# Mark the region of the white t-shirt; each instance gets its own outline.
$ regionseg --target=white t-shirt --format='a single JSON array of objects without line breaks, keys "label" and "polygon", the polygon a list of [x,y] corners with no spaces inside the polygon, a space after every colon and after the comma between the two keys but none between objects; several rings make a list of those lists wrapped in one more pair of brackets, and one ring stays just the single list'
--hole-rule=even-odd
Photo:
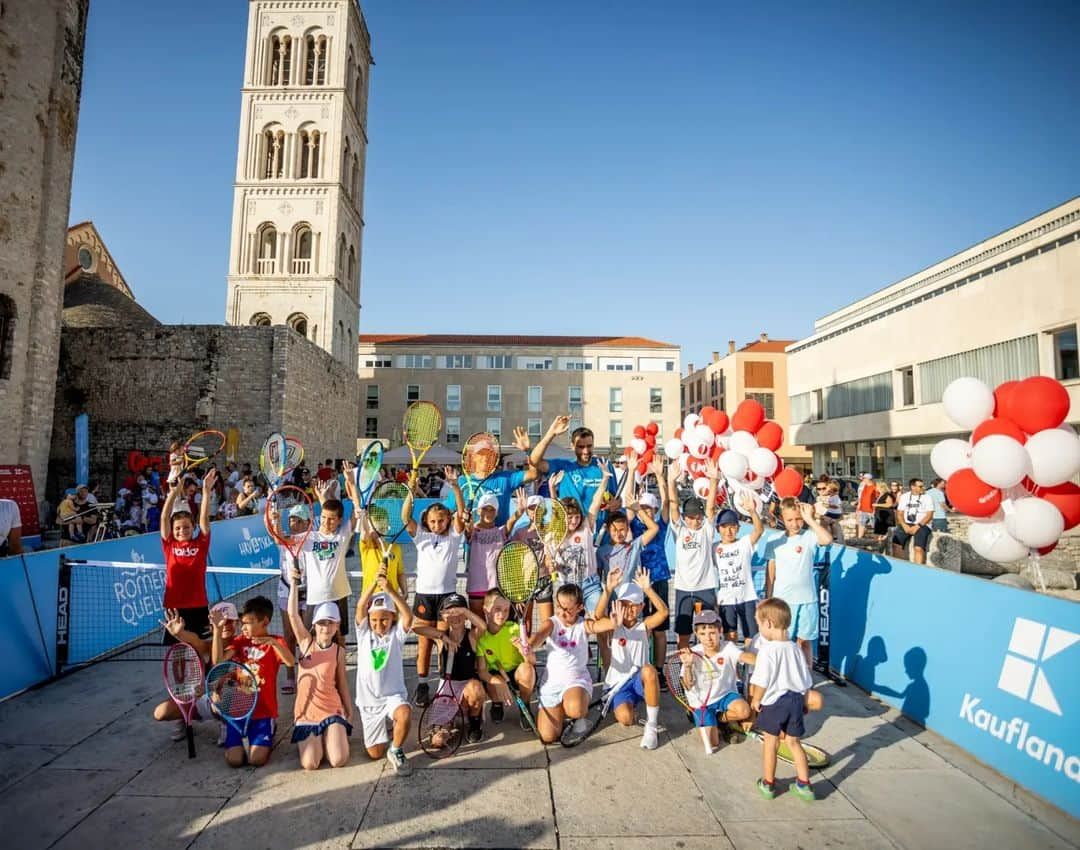
[{"label": "white t-shirt", "polygon": [[639,670],[648,663],[651,643],[650,634],[643,621],[639,621],[635,626],[628,628],[621,624],[614,628],[611,639],[611,659],[605,675],[605,687],[608,688],[625,681],[634,670]]},{"label": "white t-shirt", "polygon": [[372,631],[366,618],[356,625],[357,649],[356,701],[361,708],[381,705],[387,698],[395,695],[407,701],[407,692],[403,669],[403,647],[407,634],[398,621],[385,636],[380,637]]},{"label": "white t-shirt", "polygon": [[597,566],[596,547],[593,541],[593,532],[587,523],[583,523],[577,530],[568,533],[555,554],[556,567],[563,581],[581,585],[586,578],[597,576]]},{"label": "white t-shirt", "polygon": [[772,594],[791,605],[814,603],[817,599],[817,591],[813,574],[814,558],[818,544],[815,532],[809,529],[805,529],[797,535],[779,535],[768,542],[769,559],[775,561],[775,574]]},{"label": "white t-shirt", "polygon": [[736,670],[742,651],[735,643],[724,641],[721,645],[719,652],[714,655],[706,655],[700,645],[694,649],[694,653],[713,662],[717,669],[716,678],[707,677],[695,678],[690,687],[686,688],[687,698],[691,706],[705,706],[710,705],[736,689],[737,674]]},{"label": "white t-shirt", "polygon": [[0,499],[0,545],[3,545],[7,540],[12,529],[21,529],[21,515],[17,503],[11,500],[4,499]]},{"label": "white t-shirt", "polygon": [[716,570],[713,560],[712,547],[715,535],[714,529],[706,520],[698,530],[692,530],[681,520],[669,526],[669,533],[673,536],[675,553],[674,585],[676,590],[690,591],[703,590],[714,590],[716,586]]},{"label": "white t-shirt", "polygon": [[806,663],[805,655],[795,641],[771,641],[761,638],[753,673],[750,680],[752,685],[763,687],[765,692],[762,698],[762,705],[771,705],[786,692],[804,693],[812,687],[812,679]]},{"label": "white t-shirt", "polygon": [[757,600],[757,595],[754,587],[751,568],[751,559],[755,548],[749,536],[745,536],[730,544],[721,543],[718,534],[713,546],[713,553],[717,574],[717,604],[734,605]]},{"label": "white t-shirt", "polygon": [[344,564],[351,530],[343,523],[334,534],[329,534],[316,529],[309,534],[299,554],[300,567],[306,583],[306,601],[309,606],[348,597],[351,591]]},{"label": "white t-shirt", "polygon": [[916,525],[923,516],[934,511],[934,503],[931,497],[925,493],[919,496],[909,491],[902,494],[898,500],[897,509],[903,517],[905,522],[910,525]]},{"label": "white t-shirt", "polygon": [[461,546],[464,536],[451,525],[447,533],[440,535],[424,530],[418,529],[413,538],[417,552],[417,572],[415,592],[421,594],[442,594],[454,592],[456,588],[456,576]]}]

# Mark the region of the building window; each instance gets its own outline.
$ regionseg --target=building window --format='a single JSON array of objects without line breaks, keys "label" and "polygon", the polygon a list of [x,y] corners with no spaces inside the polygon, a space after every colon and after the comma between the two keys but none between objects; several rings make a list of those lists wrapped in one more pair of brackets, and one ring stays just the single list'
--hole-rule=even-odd
[{"label": "building window", "polygon": [[609,390],[609,412],[616,413],[620,413],[623,411],[622,388],[612,387]]},{"label": "building window", "polygon": [[365,438],[378,438],[378,421],[377,417],[365,417]]},{"label": "building window", "polygon": [[565,357],[560,359],[560,369],[568,371],[591,371],[593,368],[593,360],[590,358],[577,358]]},{"label": "building window", "polygon": [[529,412],[541,412],[542,408],[542,386],[529,386],[527,391],[528,409]]},{"label": "building window", "polygon": [[746,392],[746,398],[758,401],[764,409],[766,418],[771,420],[775,417],[774,397],[774,393],[770,392]]},{"label": "building window", "polygon": [[292,60],[293,42],[292,38],[287,35],[280,37],[275,35],[270,38],[269,76],[268,84],[274,86],[289,85]]},{"label": "building window", "polygon": [[649,411],[654,414],[658,414],[663,412],[662,388],[650,388],[649,393]]},{"label": "building window", "polygon": [[299,313],[294,313],[287,320],[287,325],[300,335],[306,338],[308,329],[308,321],[306,315]]},{"label": "building window", "polygon": [[358,155],[358,152],[354,152],[352,163],[352,197],[359,205],[361,184],[361,167]]},{"label": "building window", "polygon": [[915,406],[914,373],[914,369],[911,365],[899,370],[902,390],[901,394],[903,407]]},{"label": "building window", "polygon": [[517,357],[518,369],[531,370],[549,370],[553,368],[553,361],[551,358],[537,357]]},{"label": "building window", "polygon": [[460,354],[458,355],[451,355],[441,356],[437,358],[437,364],[439,368],[456,369],[469,369],[473,368],[473,356]]},{"label": "building window", "polygon": [[572,386],[568,388],[568,411],[571,413],[581,413],[583,409],[583,387],[577,386]]},{"label": "building window", "polygon": [[568,431],[571,435],[575,431],[583,426],[583,420],[579,418],[571,418],[568,427]]},{"label": "building window", "polygon": [[446,444],[451,445],[460,444],[461,432],[461,421],[459,417],[447,417],[445,421],[446,423]]},{"label": "building window", "polygon": [[770,388],[774,387],[774,374],[773,363],[770,361],[746,361],[744,364],[744,377],[745,385],[749,387],[760,388]]},{"label": "building window", "polygon": [[958,377],[969,376],[978,378],[993,388],[1008,380],[1019,380],[1039,374],[1038,335],[1032,334],[1026,336],[919,363],[919,404],[926,404],[940,402],[949,383]]},{"label": "building window", "polygon": [[829,419],[882,411],[892,409],[894,398],[892,372],[885,372],[827,387],[825,391],[825,412]]},{"label": "building window", "polygon": [[433,367],[433,359],[431,355],[410,354],[398,356],[398,368],[429,369]]},{"label": "building window", "polygon": [[406,403],[409,404],[420,400],[420,386],[411,384],[407,385],[406,398]]},{"label": "building window", "polygon": [[371,410],[378,409],[380,393],[379,385],[370,384],[366,386],[366,409]]},{"label": "building window", "polygon": [[527,421],[527,433],[532,440],[539,440],[542,436],[542,420],[539,418],[529,418]]},{"label": "building window", "polygon": [[1074,380],[1080,377],[1080,360],[1078,360],[1078,346],[1077,325],[1072,325],[1051,332],[1053,340],[1055,372],[1055,377],[1060,381]]},{"label": "building window", "polygon": [[638,370],[645,372],[667,372],[674,371],[675,365],[675,361],[670,359],[659,357],[642,357],[638,359]]},{"label": "building window", "polygon": [[80,267],[85,271],[90,271],[93,269],[94,261],[94,254],[86,247],[80,247],[78,251],[78,262]]},{"label": "building window", "polygon": [[491,418],[490,417],[486,419],[486,431],[494,436],[501,445],[501,418],[497,417]]},{"label": "building window", "polygon": [[813,401],[811,413],[813,421],[823,421],[824,415],[823,390],[818,389],[813,392]]},{"label": "building window", "polygon": [[313,241],[311,228],[303,223],[294,231],[294,254],[292,262],[292,273],[298,275],[307,275],[312,273],[312,249]]},{"label": "building window", "polygon": [[17,316],[17,308],[13,299],[5,295],[0,295],[0,379],[10,379],[13,358],[14,338],[14,333]]},{"label": "building window", "polygon": [[512,368],[512,357],[509,355],[482,355],[477,358],[477,368],[484,369],[508,369]]},{"label": "building window", "polygon": [[353,292],[353,283],[357,277],[356,264],[356,257],[354,247],[350,245],[348,251],[347,267],[346,288],[349,292]]},{"label": "building window", "polygon": [[390,358],[381,358],[378,357],[365,360],[365,368],[388,368],[392,367],[392,362]]},{"label": "building window", "polygon": [[260,327],[269,327],[272,323],[270,316],[265,313],[256,313],[251,318],[249,322],[250,325]]},{"label": "building window", "polygon": [[350,192],[350,142],[346,137],[343,148],[342,173],[341,181],[345,194],[348,196]]},{"label": "building window", "polygon": [[610,420],[609,425],[609,447],[614,448],[621,446],[622,436],[622,420]]},{"label": "building window", "polygon": [[605,357],[599,357],[599,368],[603,371],[633,371],[634,367],[634,358]]},{"label": "building window", "polygon": [[275,270],[277,247],[278,239],[276,230],[272,224],[265,224],[260,229],[257,236],[258,248],[256,267],[256,274],[273,274]]},{"label": "building window", "polygon": [[460,411],[461,407],[461,385],[448,385],[446,389],[446,411]]},{"label": "building window", "polygon": [[497,412],[502,410],[502,389],[501,385],[487,385],[487,410],[493,412]]},{"label": "building window", "polygon": [[305,85],[325,85],[326,81],[327,54],[327,40],[324,35],[316,39],[314,35],[308,35],[305,39]]}]

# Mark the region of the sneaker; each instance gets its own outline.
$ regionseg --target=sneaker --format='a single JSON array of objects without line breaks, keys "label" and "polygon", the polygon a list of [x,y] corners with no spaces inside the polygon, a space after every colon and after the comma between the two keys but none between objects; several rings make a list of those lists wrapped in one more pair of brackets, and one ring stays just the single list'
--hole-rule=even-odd
[{"label": "sneaker", "polygon": [[775,798],[777,794],[774,783],[768,783],[762,778],[758,778],[756,785],[757,789],[761,796],[770,800]]},{"label": "sneaker", "polygon": [[657,748],[658,744],[658,731],[656,725],[652,724],[645,725],[640,745],[643,749],[653,750]]},{"label": "sneaker", "polygon": [[666,692],[669,690],[665,675],[661,669],[658,673],[658,677],[659,687],[662,692]]},{"label": "sneaker", "polygon": [[588,724],[586,718],[580,718],[573,721],[572,729],[574,736],[583,736],[588,730]]},{"label": "sneaker", "polygon": [[219,722],[218,724],[217,747],[224,747],[227,736],[226,724]]},{"label": "sneaker", "polygon": [[466,740],[469,743],[478,743],[483,739],[482,718],[470,718],[469,720]]},{"label": "sneaker", "polygon": [[387,760],[398,775],[407,776],[411,774],[412,768],[401,749],[396,747],[388,748],[386,756]]},{"label": "sneaker", "polygon": [[413,704],[418,707],[426,707],[430,702],[429,683],[422,681],[417,684],[413,698]]},{"label": "sneaker", "polygon": [[502,703],[498,702],[492,702],[490,709],[490,714],[492,722],[497,724],[502,722],[504,718],[504,707]]},{"label": "sneaker", "polygon": [[174,727],[170,737],[173,742],[183,740],[186,736],[186,722],[182,719],[178,719],[174,721]]},{"label": "sneaker", "polygon": [[808,802],[816,800],[816,796],[814,790],[809,782],[804,783],[798,780],[794,784],[790,786],[790,792],[794,794],[801,799]]}]

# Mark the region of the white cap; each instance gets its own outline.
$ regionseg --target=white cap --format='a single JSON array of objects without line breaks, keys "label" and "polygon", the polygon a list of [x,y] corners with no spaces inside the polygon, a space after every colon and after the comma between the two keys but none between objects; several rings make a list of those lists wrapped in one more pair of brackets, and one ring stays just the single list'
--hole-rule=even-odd
[{"label": "white cap", "polygon": [[395,612],[396,609],[387,594],[381,593],[372,596],[369,606],[369,612],[379,610]]},{"label": "white cap", "polygon": [[642,604],[644,601],[644,592],[638,585],[631,583],[625,583],[616,588],[616,600],[633,604]]},{"label": "white cap", "polygon": [[650,493],[645,493],[639,498],[638,502],[641,507],[645,507],[655,509],[659,508],[659,501],[656,496],[655,496]]},{"label": "white cap", "polygon": [[867,472],[868,473],[863,473],[862,478],[865,479],[872,479],[873,477],[871,473]]},{"label": "white cap", "polygon": [[532,495],[527,498],[526,505],[528,507],[535,507],[540,505],[543,500],[541,496],[537,495]]},{"label": "white cap", "polygon": [[499,503],[497,496],[491,493],[487,493],[480,497],[477,503],[477,509],[492,508],[498,509]]},{"label": "white cap", "polygon": [[312,618],[313,623],[323,620],[330,620],[336,622],[340,622],[340,612],[336,602],[322,602],[316,609]]},{"label": "white cap", "polygon": [[225,619],[234,620],[239,619],[238,611],[234,603],[226,601],[222,601],[215,604],[211,609],[212,612],[219,612]]}]

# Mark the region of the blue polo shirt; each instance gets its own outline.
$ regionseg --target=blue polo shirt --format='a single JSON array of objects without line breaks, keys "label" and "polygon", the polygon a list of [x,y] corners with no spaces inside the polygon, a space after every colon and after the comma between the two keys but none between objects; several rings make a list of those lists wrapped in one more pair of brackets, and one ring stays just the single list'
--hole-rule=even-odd
[{"label": "blue polo shirt", "polygon": [[[668,524],[658,518],[659,531],[650,543],[643,547],[641,554],[641,565],[649,570],[650,582],[664,581],[670,579],[670,570],[666,552],[666,541],[668,529]],[[631,533],[635,539],[640,538],[647,530],[647,526],[636,516],[630,525]]]},{"label": "blue polo shirt", "polygon": [[[602,469],[594,463],[582,467],[576,460],[560,459],[549,460],[549,478],[558,472],[564,472],[559,487],[560,498],[571,497],[578,501],[583,514],[587,513],[603,476]],[[601,512],[598,518],[598,527],[606,521],[605,512]],[[611,481],[615,481],[613,466],[607,463],[612,476]]]},{"label": "blue polo shirt", "polygon": [[[501,525],[506,523],[512,512],[510,508],[513,492],[524,485],[526,470],[501,470],[493,473],[485,480],[471,475],[473,485],[476,489],[475,496],[477,502],[482,495],[491,494],[497,497],[499,504],[495,525]],[[462,474],[458,479],[466,509],[468,507],[469,493],[468,476]],[[452,511],[456,510],[456,503],[452,492],[443,503]]]}]

